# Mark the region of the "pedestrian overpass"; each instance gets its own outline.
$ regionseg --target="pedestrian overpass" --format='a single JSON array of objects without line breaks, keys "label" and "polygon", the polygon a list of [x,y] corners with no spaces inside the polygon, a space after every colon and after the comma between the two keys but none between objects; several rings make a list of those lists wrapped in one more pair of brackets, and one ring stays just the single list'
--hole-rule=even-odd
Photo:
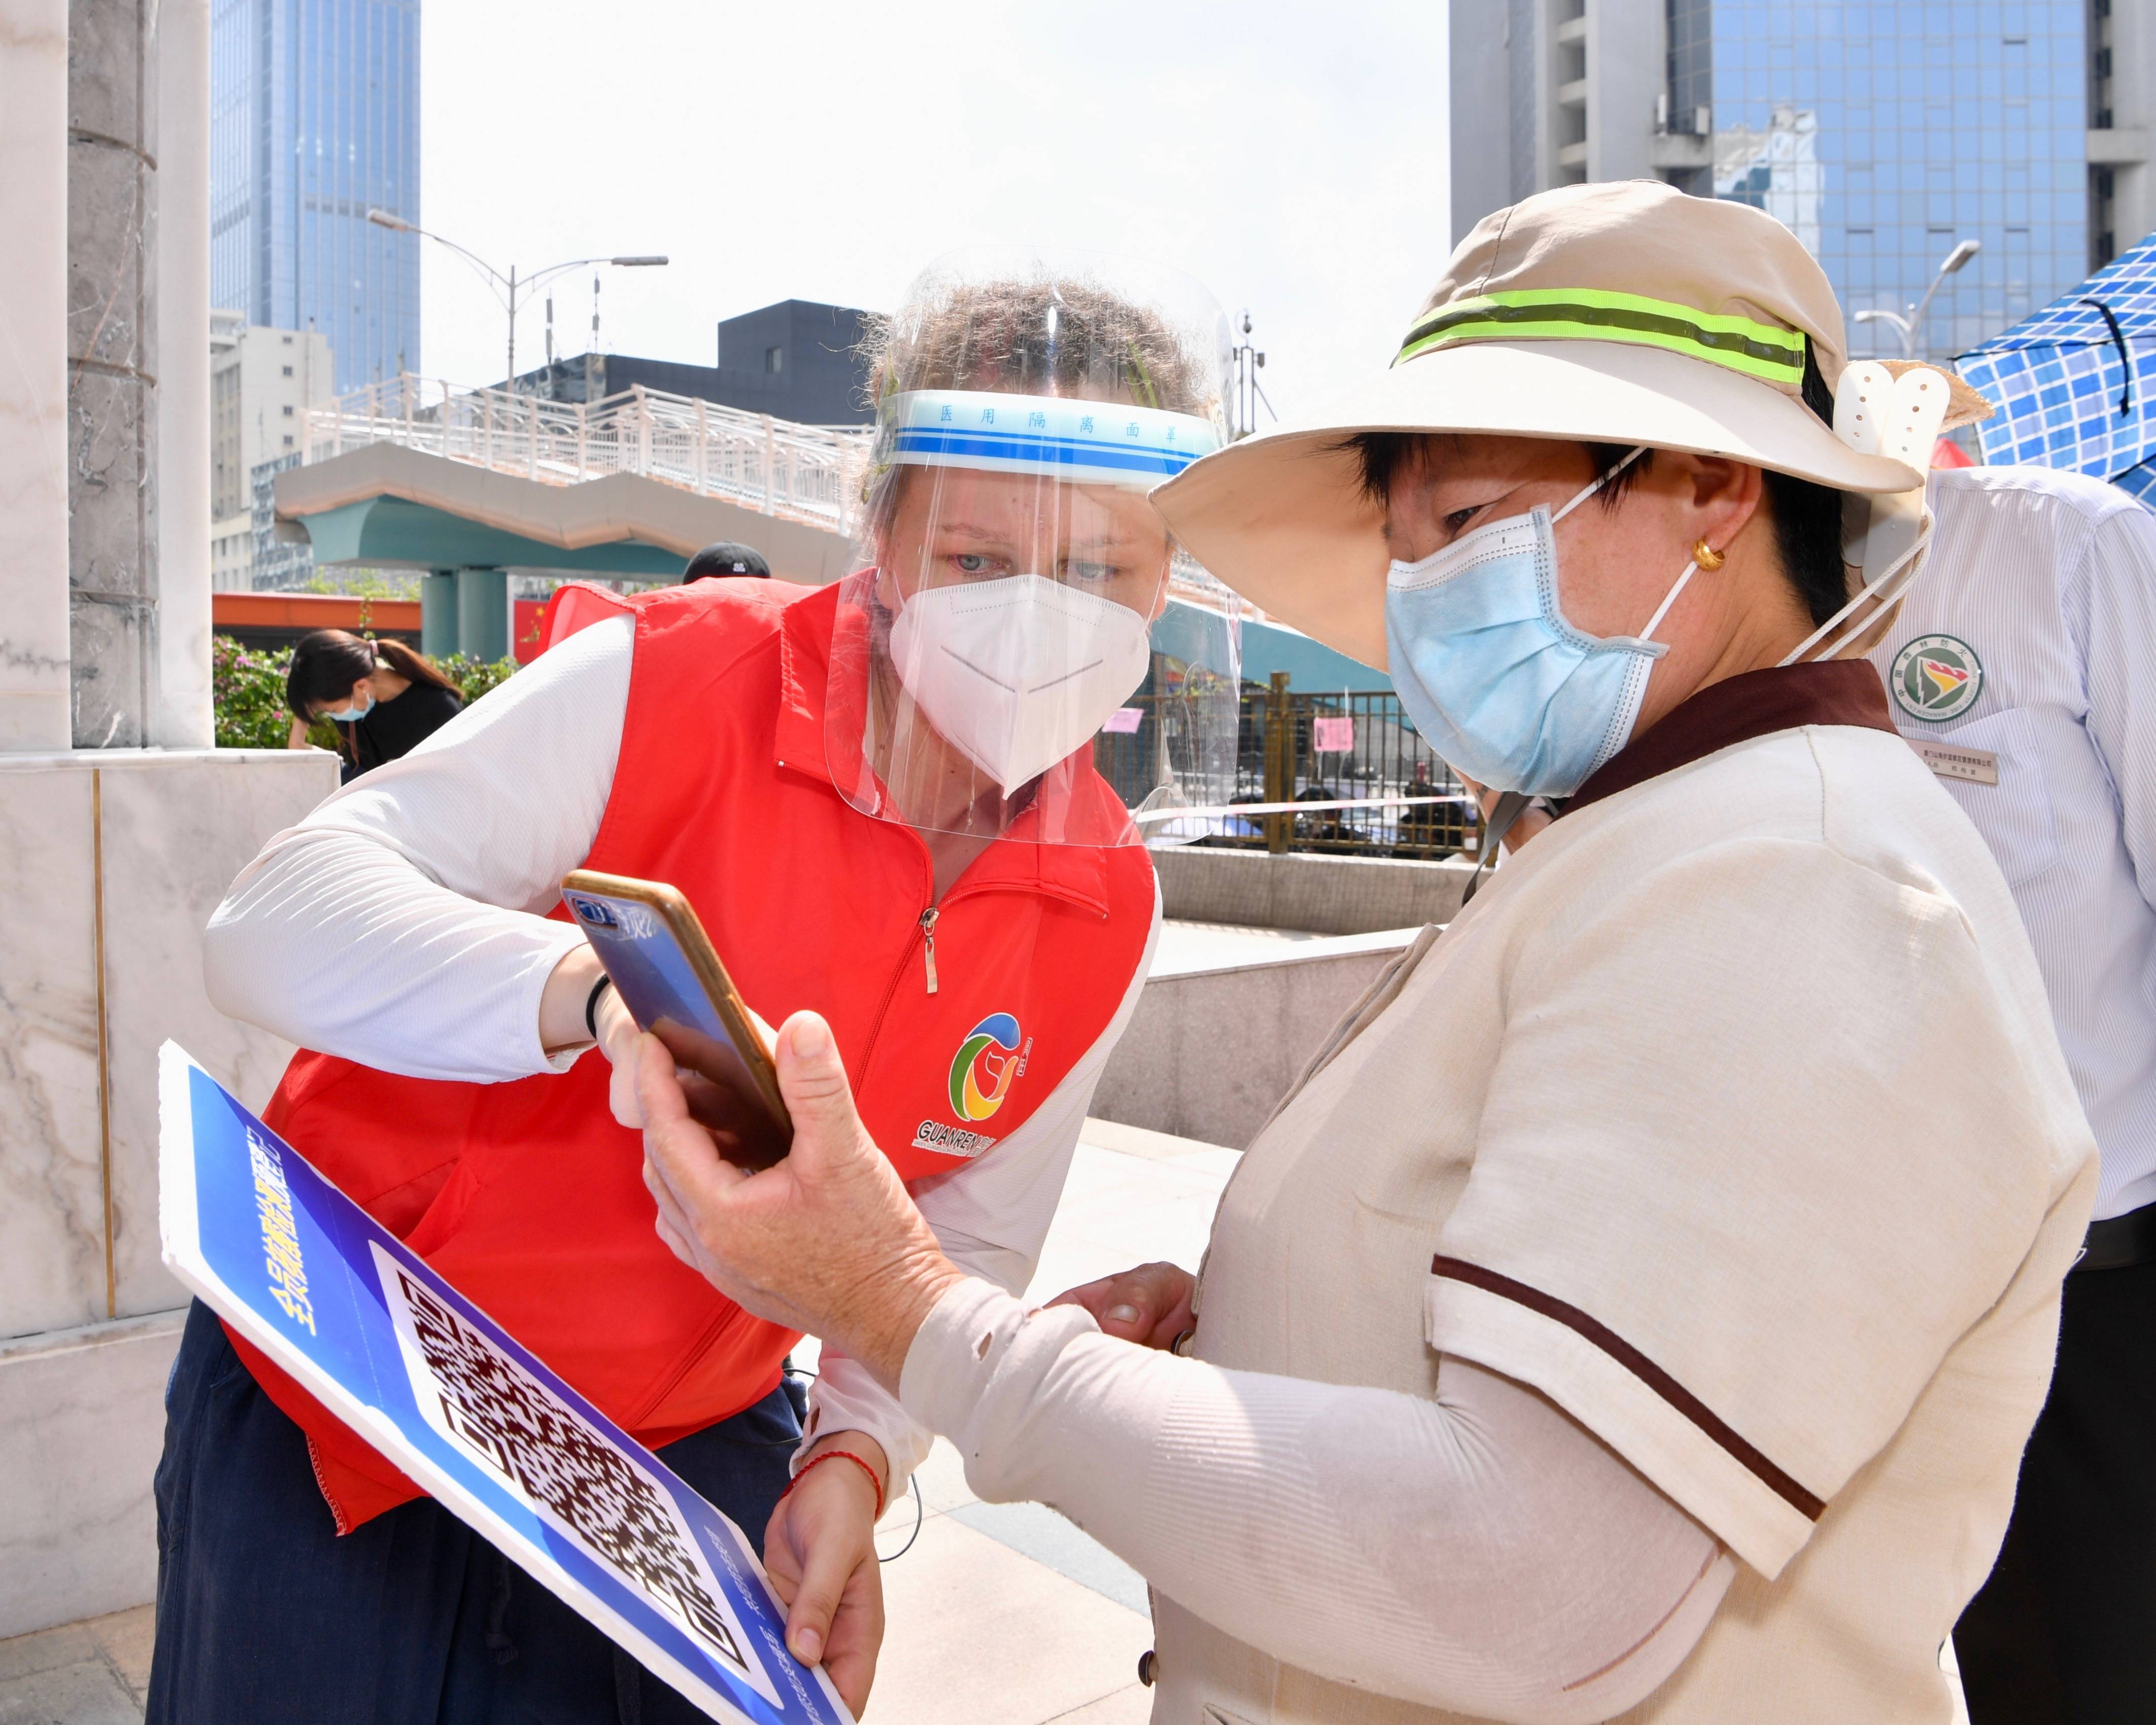
[{"label": "pedestrian overpass", "polygon": [[[316,562],[422,571],[423,641],[430,655],[463,651],[490,660],[510,655],[508,578],[512,572],[644,583],[675,580],[690,555],[715,540],[740,541],[762,552],[777,577],[813,585],[836,580],[850,566],[873,429],[802,425],[638,386],[597,403],[561,402],[496,388],[468,389],[405,375],[306,411],[302,464],[276,475],[273,486],[277,537],[311,542]],[[1245,608],[1244,676],[1261,683],[1281,670],[1306,689],[1388,690],[1382,674]],[[1225,590],[1203,576],[1173,580],[1170,602],[1220,610]]]},{"label": "pedestrian overpass", "polygon": [[358,391],[306,413],[302,464],[276,475],[274,489],[276,536],[311,542],[316,563],[420,570],[427,649],[506,655],[511,572],[649,583],[675,579],[693,552],[718,539],[753,544],[782,578],[819,585],[844,572],[870,435],[866,429],[806,427],[639,387],[597,403],[558,402],[501,389],[467,389],[408,376]]}]

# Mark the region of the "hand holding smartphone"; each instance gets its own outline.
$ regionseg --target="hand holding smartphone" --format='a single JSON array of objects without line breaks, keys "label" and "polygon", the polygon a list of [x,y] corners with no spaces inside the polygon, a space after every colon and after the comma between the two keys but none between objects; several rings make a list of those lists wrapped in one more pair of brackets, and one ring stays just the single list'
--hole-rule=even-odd
[{"label": "hand holding smartphone", "polygon": [[670,885],[579,870],[564,878],[562,894],[639,1027],[657,1036],[674,1056],[691,1116],[712,1132],[721,1156],[752,1171],[769,1167],[788,1154],[793,1132],[770,1051],[686,899]]}]

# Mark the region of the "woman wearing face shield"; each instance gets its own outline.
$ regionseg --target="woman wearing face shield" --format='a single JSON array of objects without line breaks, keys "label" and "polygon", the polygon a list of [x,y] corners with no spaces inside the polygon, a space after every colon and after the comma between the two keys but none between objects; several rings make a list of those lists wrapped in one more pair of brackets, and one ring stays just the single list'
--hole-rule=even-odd
[{"label": "woman wearing face shield", "polygon": [[[825,1348],[801,1425],[779,1375],[798,1332],[756,1318],[678,1264],[653,1234],[624,1055],[636,1031],[557,894],[573,867],[670,881],[685,893],[748,1004],[773,1019],[811,1004],[833,1025],[870,1118],[950,1259],[1012,1292],[1026,1286],[1099,1073],[1136,1000],[1159,919],[1153,873],[1123,800],[1092,767],[1092,736],[1127,701],[1142,705],[1151,790],[1219,801],[1209,767],[1234,762],[1235,633],[1224,611],[1178,630],[1176,658],[1150,650],[1175,552],[1144,493],[1220,442],[1224,321],[1199,290],[1126,268],[992,256],[932,269],[874,347],[880,424],[863,497],[857,572],[820,591],[744,578],[643,594],[566,640],[407,758],[382,767],[275,840],[235,884],[208,934],[210,993],[221,1008],[302,1045],[265,1117],[299,1150],[744,1528],[792,1609],[788,1644],[860,1705],[883,1631],[872,1525],[925,1452],[930,1435],[840,1347]],[[685,1718],[690,1711],[197,1307],[176,1373],[158,1501],[165,1532],[151,1715],[171,1719]]]},{"label": "woman wearing face shield", "polygon": [[834,1337],[962,1452],[980,1497],[1050,1502],[1142,1571],[1153,1588],[1155,1718],[1164,1725],[1302,1722],[1949,1720],[1939,1648],[1997,1551],[2093,1190],[2096,1158],[2013,903],[1980,838],[1893,731],[1866,649],[1925,547],[1921,483],[1945,379],[1843,364],[1843,324],[1826,279],[1791,234],[1759,211],[1637,182],[1551,192],[1487,218],[1463,242],[1390,369],[1325,418],[1233,445],[1154,494],[1167,521],[1210,571],[1272,614],[1389,670],[1414,723],[1455,766],[1519,802],[1548,796],[1563,810],[1442,931],[1428,929],[1333,1033],[1250,1147],[1222,1197],[1202,1276],[1147,1266],[1033,1312],[942,1260],[855,1113],[826,1027],[804,1014],[778,1040],[798,1139],[786,1169],[746,1178],[714,1157],[654,1049],[642,1055],[649,1178],[670,1245],[751,1307]]}]

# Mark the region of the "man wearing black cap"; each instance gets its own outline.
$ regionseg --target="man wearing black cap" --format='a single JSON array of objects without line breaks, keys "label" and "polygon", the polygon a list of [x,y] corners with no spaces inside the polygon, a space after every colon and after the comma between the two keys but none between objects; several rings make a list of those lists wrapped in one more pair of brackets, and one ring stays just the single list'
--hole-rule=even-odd
[{"label": "man wearing black cap", "polygon": [[680,580],[685,585],[703,578],[746,576],[769,578],[772,572],[765,557],[752,547],[736,542],[718,542],[703,547],[689,560]]}]

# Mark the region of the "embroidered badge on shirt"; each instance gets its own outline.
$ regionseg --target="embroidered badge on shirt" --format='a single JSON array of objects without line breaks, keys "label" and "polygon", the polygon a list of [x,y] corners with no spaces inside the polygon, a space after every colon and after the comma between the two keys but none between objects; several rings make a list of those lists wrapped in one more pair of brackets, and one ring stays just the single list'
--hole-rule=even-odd
[{"label": "embroidered badge on shirt", "polygon": [[1928,722],[1944,722],[1964,714],[1979,697],[1984,672],[1977,655],[1965,642],[1948,634],[1929,634],[1912,639],[1896,655],[1888,684],[1897,704],[1912,717]]}]

